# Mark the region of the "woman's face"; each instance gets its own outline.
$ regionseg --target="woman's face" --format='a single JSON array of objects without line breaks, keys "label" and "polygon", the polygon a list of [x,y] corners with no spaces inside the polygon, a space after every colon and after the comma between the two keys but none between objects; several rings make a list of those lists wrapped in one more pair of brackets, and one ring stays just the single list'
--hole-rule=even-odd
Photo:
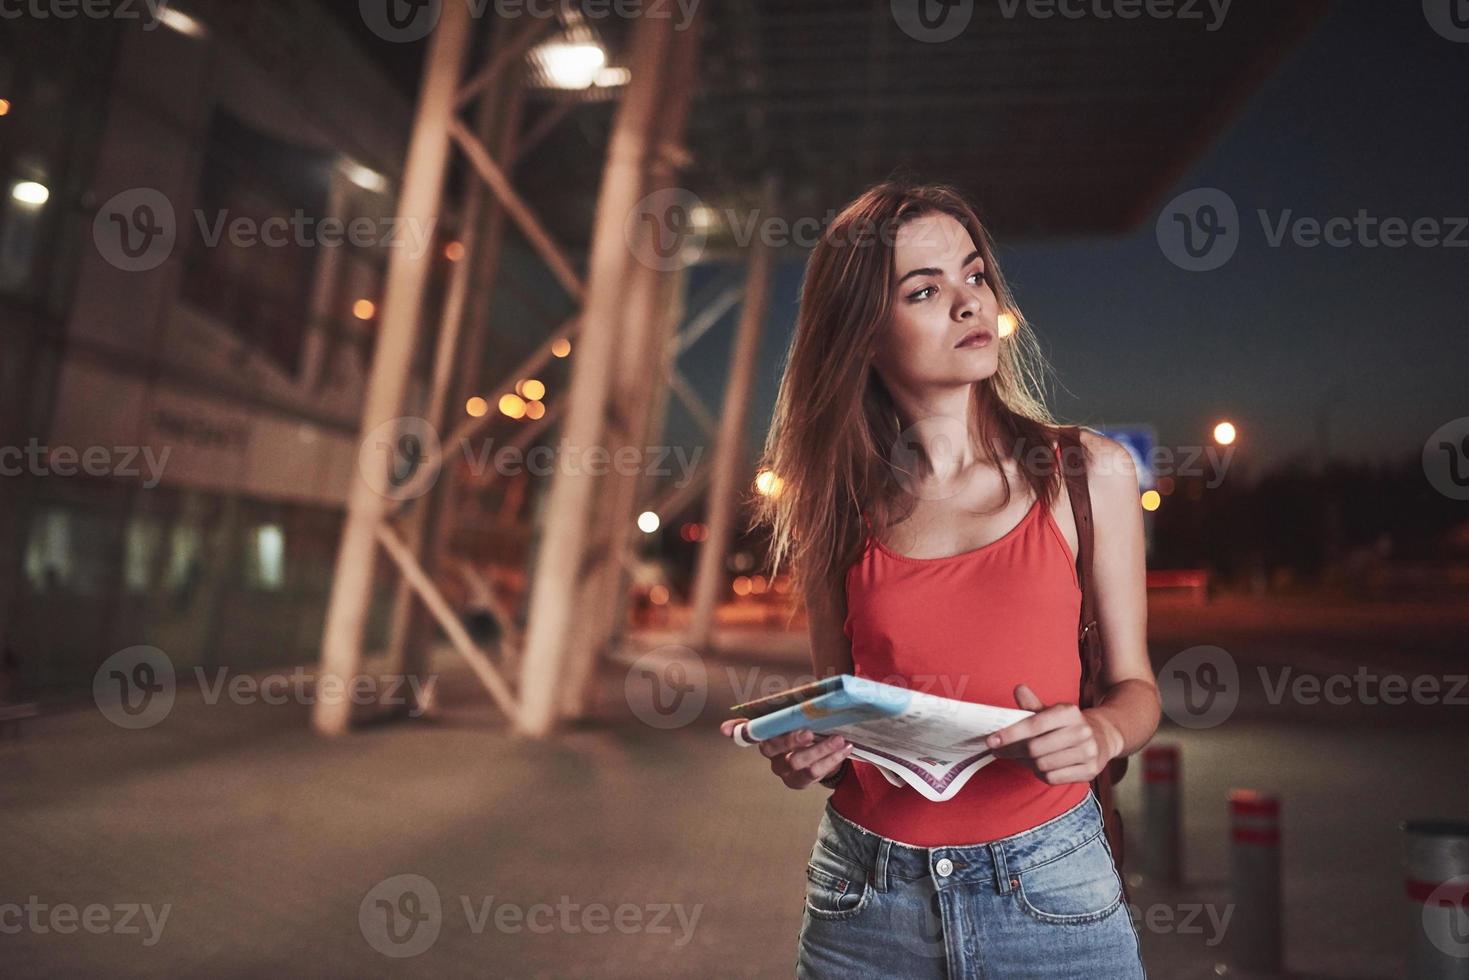
[{"label": "woman's face", "polygon": [[888,321],[879,333],[874,366],[891,393],[905,392],[920,397],[936,388],[955,388],[993,376],[999,361],[998,302],[986,279],[982,255],[966,228],[951,215],[939,213],[920,216],[899,227],[894,244],[895,273],[898,281]]}]

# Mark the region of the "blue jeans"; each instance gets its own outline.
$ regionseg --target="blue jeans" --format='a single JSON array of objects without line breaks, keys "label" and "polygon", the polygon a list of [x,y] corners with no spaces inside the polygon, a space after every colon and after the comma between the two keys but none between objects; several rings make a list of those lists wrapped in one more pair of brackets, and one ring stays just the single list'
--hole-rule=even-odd
[{"label": "blue jeans", "polygon": [[1098,801],[1091,791],[1076,807],[1029,830],[985,844],[921,848],[881,837],[840,816],[827,801],[807,870],[806,900],[796,966],[797,978],[936,978],[1132,980],[1145,977],[1137,935],[1105,835]]}]

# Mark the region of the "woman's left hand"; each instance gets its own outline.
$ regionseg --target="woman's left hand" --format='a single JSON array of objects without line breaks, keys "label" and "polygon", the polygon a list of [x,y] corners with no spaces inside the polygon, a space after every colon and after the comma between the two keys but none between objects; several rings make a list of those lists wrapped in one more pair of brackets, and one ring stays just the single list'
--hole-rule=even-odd
[{"label": "woman's left hand", "polygon": [[1016,687],[1017,706],[1036,713],[987,737],[986,744],[997,757],[1014,759],[1031,769],[1038,778],[1051,785],[1092,781],[1122,749],[1122,735],[1111,722],[1100,716],[1095,709],[1083,709],[1072,703],[1059,703],[1048,706],[1024,683]]}]

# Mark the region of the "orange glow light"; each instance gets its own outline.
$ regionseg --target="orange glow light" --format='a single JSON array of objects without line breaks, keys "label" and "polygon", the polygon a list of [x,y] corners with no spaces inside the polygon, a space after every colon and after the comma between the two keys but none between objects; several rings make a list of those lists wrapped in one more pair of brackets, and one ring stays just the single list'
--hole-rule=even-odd
[{"label": "orange glow light", "polygon": [[501,413],[509,418],[516,419],[523,418],[526,414],[526,403],[518,396],[514,394],[505,394],[499,399],[498,406]]}]

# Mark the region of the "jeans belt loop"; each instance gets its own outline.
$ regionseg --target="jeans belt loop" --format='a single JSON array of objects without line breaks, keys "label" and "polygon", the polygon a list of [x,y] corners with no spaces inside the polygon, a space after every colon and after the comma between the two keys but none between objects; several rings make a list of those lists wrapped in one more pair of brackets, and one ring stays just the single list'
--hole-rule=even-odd
[{"label": "jeans belt loop", "polygon": [[878,892],[886,892],[888,888],[888,864],[892,843],[888,838],[882,838],[878,843],[872,867],[869,873],[870,883]]},{"label": "jeans belt loop", "polygon": [[1011,877],[1005,861],[1005,847],[999,843],[991,843],[989,849],[991,854],[995,877],[995,883],[998,894],[1003,895],[1009,894],[1011,890]]}]

